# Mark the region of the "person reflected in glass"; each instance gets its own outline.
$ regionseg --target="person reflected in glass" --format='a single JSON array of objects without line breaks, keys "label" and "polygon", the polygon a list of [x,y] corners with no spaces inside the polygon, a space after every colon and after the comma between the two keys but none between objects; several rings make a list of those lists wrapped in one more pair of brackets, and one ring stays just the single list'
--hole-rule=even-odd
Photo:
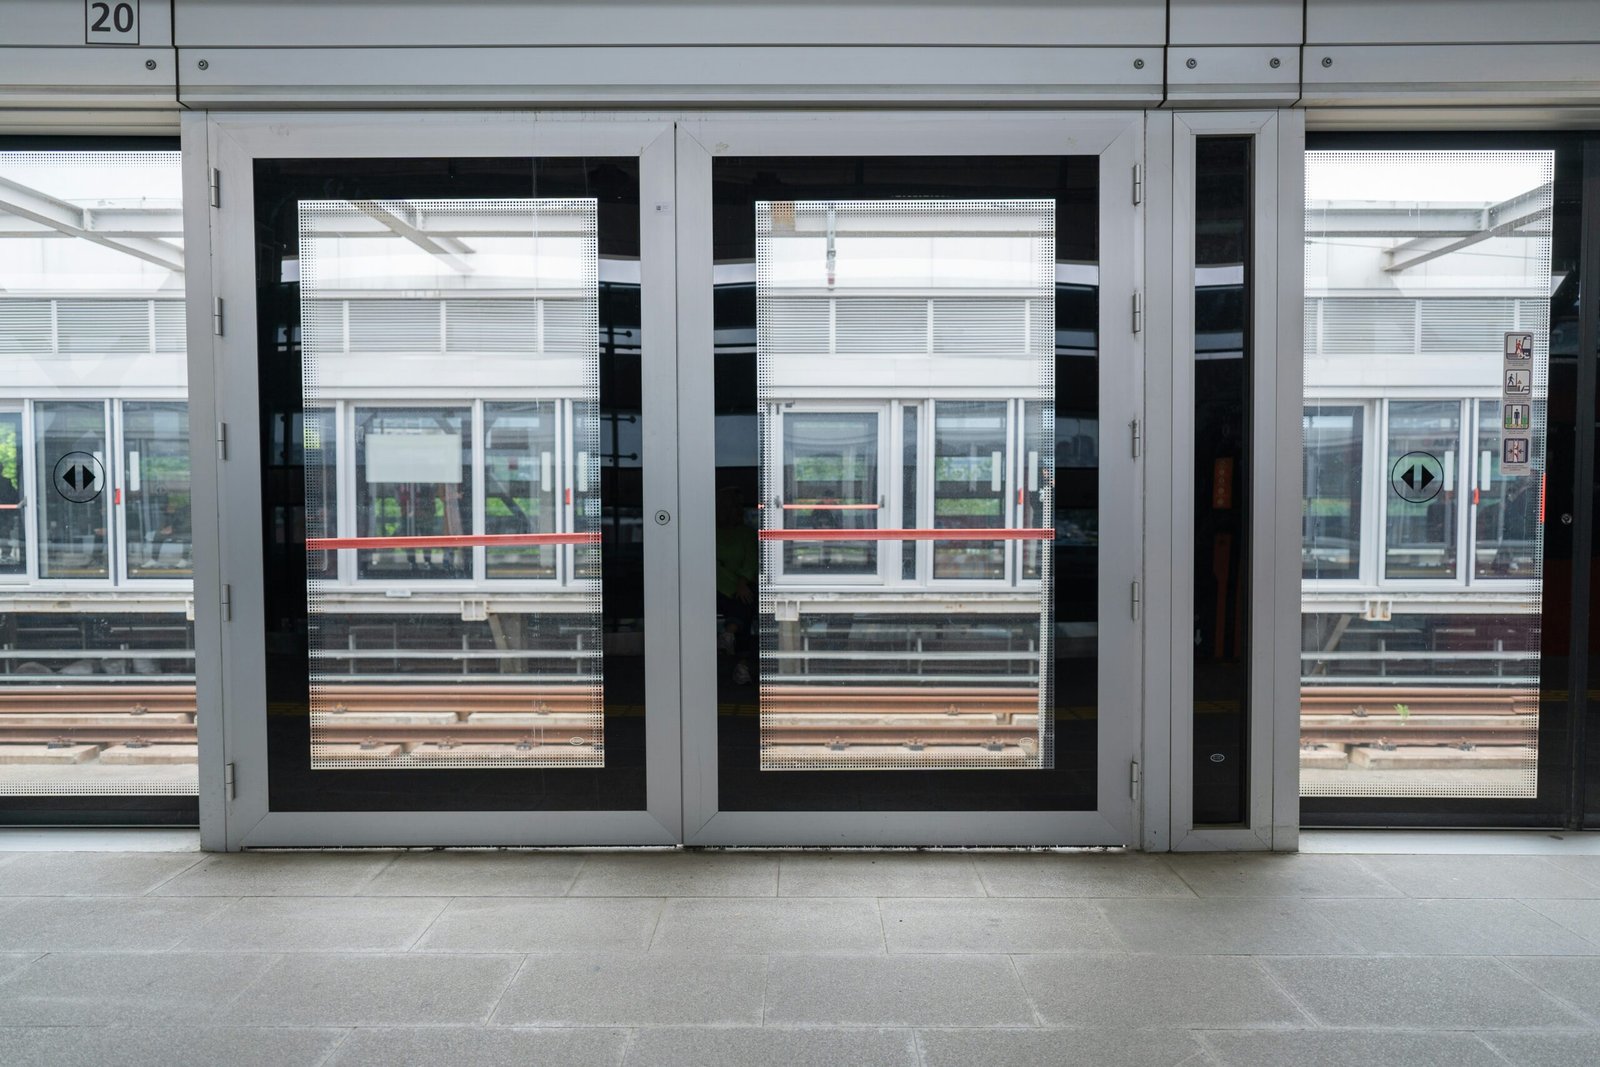
[{"label": "person reflected in glass", "polygon": [[745,522],[745,510],[738,490],[728,489],[719,494],[716,533],[716,565],[717,605],[722,627],[719,636],[719,653],[733,658],[732,679],[735,685],[748,685],[752,679],[750,662],[753,655],[754,633],[760,560],[758,533]]}]

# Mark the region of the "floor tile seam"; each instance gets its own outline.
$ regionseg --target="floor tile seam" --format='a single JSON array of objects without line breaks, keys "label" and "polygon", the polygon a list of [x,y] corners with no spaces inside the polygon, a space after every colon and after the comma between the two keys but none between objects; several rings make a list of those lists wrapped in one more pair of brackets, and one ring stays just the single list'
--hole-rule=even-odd
[{"label": "floor tile seam", "polygon": [[1553,923],[1563,929],[1600,950],[1600,940],[1585,934],[1557,916],[1547,914],[1532,905],[1530,901],[1542,900],[1549,901],[1569,901],[1575,899],[1583,900],[1587,898],[1551,898],[1529,897],[1527,898],[1512,898],[1520,905],[1534,915],[1547,922]]},{"label": "floor tile seam", "polygon": [[[432,930],[456,898],[442,898],[439,907],[424,925],[421,931],[403,948],[406,953],[414,952]],[[406,899],[439,899],[441,898],[408,898]],[[364,897],[355,899],[364,901],[371,899]]]},{"label": "floor tile seam", "polygon": [[496,995],[488,1011],[474,1027],[480,1028],[491,1025],[503,1002],[505,996],[510,989],[528,966],[529,958],[528,954],[523,954],[516,967],[512,969],[504,984]]},{"label": "floor tile seam", "polygon": [[[151,896],[175,879],[189,872],[205,860],[207,854],[203,852],[196,852],[191,859],[191,862],[172,872],[168,876],[149,886],[138,896]],[[115,853],[120,856],[136,855],[135,853]]]},{"label": "floor tile seam", "polygon": [[1523,972],[1514,965],[1513,960],[1546,960],[1560,958],[1547,956],[1521,956],[1508,955],[1492,957],[1496,966],[1519,981],[1528,985],[1545,997],[1584,1020],[1589,1028],[1600,1028],[1600,1013],[1591,1012],[1556,991],[1549,988],[1531,975]]},{"label": "floor tile seam", "polygon": [[1264,957],[1254,956],[1248,958],[1256,971],[1264,976],[1270,985],[1278,991],[1311,1025],[1300,1029],[1312,1029],[1319,1030],[1326,1029],[1326,1022],[1309,1009],[1266,964]]},{"label": "floor tile seam", "polygon": [[1381,871],[1368,862],[1369,856],[1361,854],[1349,854],[1354,861],[1356,866],[1383,885],[1387,885],[1402,897],[1412,896],[1400,886],[1383,875]]},{"label": "floor tile seam", "polygon": [[350,1039],[355,1031],[355,1027],[346,1027],[335,1042],[312,1067],[324,1067],[333,1061],[338,1052]]},{"label": "floor tile seam", "polygon": [[[1535,856],[1529,857],[1542,861],[1540,866],[1546,866],[1558,872],[1569,875],[1593,886],[1600,892],[1600,877],[1593,877],[1586,874],[1576,866],[1569,866],[1556,862],[1556,856]],[[1561,858],[1567,858],[1564,854]]]},{"label": "floor tile seam", "polygon": [[912,1028],[911,1033],[912,1050],[918,1067],[927,1067],[927,1054],[922,1038],[922,1030],[918,1028]]},{"label": "floor tile seam", "polygon": [[1015,954],[1007,954],[1006,958],[1009,969],[1020,990],[1032,1016],[1034,1027],[1042,1027],[1045,1023],[1044,1016],[1023,979]]},{"label": "floor tile seam", "polygon": [[644,940],[643,951],[647,953],[654,951],[656,947],[655,943],[659,933],[668,905],[669,898],[660,898],[653,917],[649,934]]},{"label": "floor tile seam", "polygon": [[615,1063],[617,1067],[625,1067],[637,1041],[641,1027],[631,1026],[625,1029],[624,1038]]},{"label": "floor tile seam", "polygon": [[572,897],[572,891],[577,885],[583,873],[588,867],[593,855],[589,853],[579,853],[580,861],[574,868],[570,879],[560,894],[554,894],[561,897]]},{"label": "floor tile seam", "polygon": [[1473,1037],[1497,1059],[1510,1067],[1516,1067],[1515,1061],[1510,1058],[1508,1054],[1499,1048],[1481,1032],[1474,1032]]}]

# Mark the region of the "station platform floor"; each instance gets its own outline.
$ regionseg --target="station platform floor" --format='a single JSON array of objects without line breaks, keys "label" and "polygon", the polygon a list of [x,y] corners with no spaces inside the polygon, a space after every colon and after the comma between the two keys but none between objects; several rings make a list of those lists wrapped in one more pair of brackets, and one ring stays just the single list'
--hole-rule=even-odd
[{"label": "station platform floor", "polygon": [[1586,1065],[1600,1063],[1600,836],[1307,834],[1301,854],[1148,855],[1108,852],[339,851],[206,855],[182,832],[0,832],[0,1064],[244,1065],[894,1065],[898,1067],[1332,1065]]}]

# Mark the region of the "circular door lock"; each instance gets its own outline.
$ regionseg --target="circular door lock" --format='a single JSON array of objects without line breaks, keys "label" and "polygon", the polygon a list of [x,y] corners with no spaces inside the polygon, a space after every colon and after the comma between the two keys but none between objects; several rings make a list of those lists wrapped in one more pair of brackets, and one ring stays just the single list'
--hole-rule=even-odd
[{"label": "circular door lock", "polygon": [[657,524],[663,526],[668,525],[671,520],[671,515],[669,511],[662,509],[656,512],[654,517]]}]

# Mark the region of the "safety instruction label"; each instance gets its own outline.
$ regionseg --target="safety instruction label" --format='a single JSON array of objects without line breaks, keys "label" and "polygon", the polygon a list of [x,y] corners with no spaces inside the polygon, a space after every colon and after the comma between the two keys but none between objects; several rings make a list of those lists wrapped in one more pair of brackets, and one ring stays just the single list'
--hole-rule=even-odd
[{"label": "safety instruction label", "polygon": [[1502,476],[1526,475],[1531,472],[1532,416],[1533,332],[1513,331],[1504,333],[1504,349],[1500,422],[1500,445],[1499,468]]}]

